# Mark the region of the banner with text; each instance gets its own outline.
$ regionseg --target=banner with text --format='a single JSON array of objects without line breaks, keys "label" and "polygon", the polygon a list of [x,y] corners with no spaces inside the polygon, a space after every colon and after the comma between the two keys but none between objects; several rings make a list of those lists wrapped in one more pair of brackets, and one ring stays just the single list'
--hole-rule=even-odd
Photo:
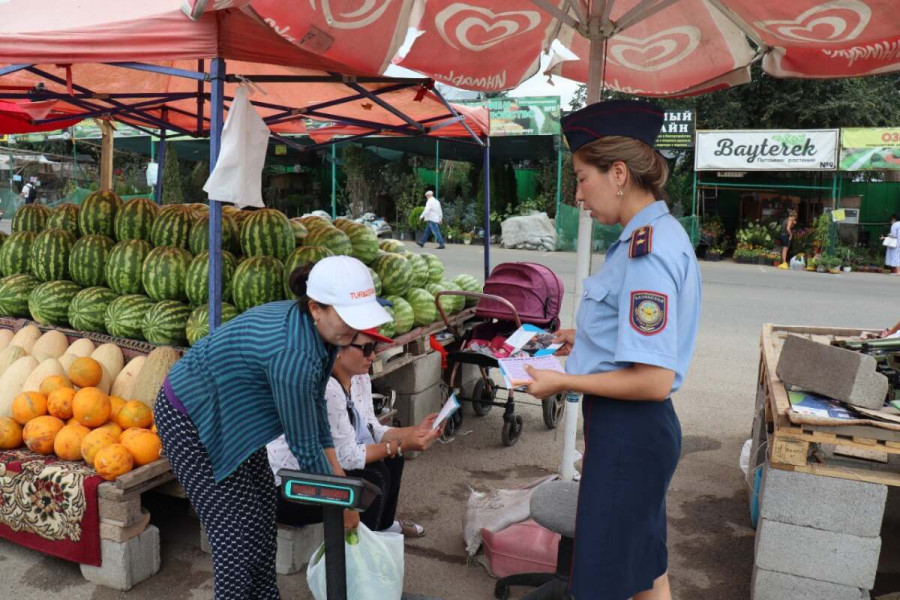
[{"label": "banner with text", "polygon": [[690,148],[694,146],[695,113],[694,109],[687,109],[683,110],[666,110],[664,124],[654,146],[658,149],[671,149]]},{"label": "banner with text", "polygon": [[487,107],[490,113],[490,136],[542,135],[559,135],[561,131],[560,119],[561,115],[560,96],[547,96],[545,97],[512,97],[494,98],[482,100],[453,100],[454,103],[470,106]]},{"label": "banner with text", "polygon": [[832,171],[836,169],[838,145],[838,129],[822,130],[752,130],[730,131],[696,131],[695,169],[699,171],[717,171],[722,170],[745,171]]},{"label": "banner with text", "polygon": [[900,128],[847,128],[841,130],[841,146],[840,169],[844,171],[887,170],[900,170]]}]

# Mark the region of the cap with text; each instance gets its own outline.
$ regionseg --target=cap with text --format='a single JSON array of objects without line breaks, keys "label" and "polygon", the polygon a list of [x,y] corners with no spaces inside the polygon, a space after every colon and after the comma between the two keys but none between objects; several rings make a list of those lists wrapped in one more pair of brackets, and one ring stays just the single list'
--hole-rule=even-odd
[{"label": "cap with text", "polygon": [[345,323],[356,330],[365,330],[377,327],[391,320],[389,313],[378,303],[373,280],[367,266],[357,259],[347,256],[332,256],[321,259],[312,269],[307,280],[307,297],[325,305],[333,306],[338,314]]}]

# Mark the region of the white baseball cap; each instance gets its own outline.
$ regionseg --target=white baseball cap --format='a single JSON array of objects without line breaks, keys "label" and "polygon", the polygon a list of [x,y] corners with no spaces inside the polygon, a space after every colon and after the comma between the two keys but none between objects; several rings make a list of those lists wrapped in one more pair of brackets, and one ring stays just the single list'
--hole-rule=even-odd
[{"label": "white baseball cap", "polygon": [[357,330],[364,330],[379,326],[390,321],[391,317],[377,301],[374,283],[368,268],[360,260],[347,256],[332,256],[319,260],[310,272],[307,282],[307,297],[325,305],[333,306],[340,317],[347,325]]}]

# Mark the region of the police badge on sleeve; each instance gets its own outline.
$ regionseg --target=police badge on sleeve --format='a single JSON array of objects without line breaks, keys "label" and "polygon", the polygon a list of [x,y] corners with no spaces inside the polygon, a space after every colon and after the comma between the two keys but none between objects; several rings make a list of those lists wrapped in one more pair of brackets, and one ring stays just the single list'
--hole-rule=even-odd
[{"label": "police badge on sleeve", "polygon": [[632,291],[631,296],[631,317],[630,321],[633,328],[640,333],[648,336],[656,334],[664,330],[667,323],[667,295],[650,291]]}]

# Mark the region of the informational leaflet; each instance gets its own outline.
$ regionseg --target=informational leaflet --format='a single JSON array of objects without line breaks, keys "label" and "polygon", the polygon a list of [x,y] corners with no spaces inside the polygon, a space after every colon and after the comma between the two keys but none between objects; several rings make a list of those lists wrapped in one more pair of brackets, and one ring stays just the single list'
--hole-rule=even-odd
[{"label": "informational leaflet", "polygon": [[539,370],[551,370],[561,373],[565,373],[563,366],[555,356],[541,356],[523,357],[504,359],[499,359],[498,363],[507,386],[511,388],[515,388],[527,385],[533,381],[532,377],[526,372],[526,367],[529,366]]},{"label": "informational leaflet", "polygon": [[432,430],[438,429],[443,423],[447,419],[455,413],[460,407],[460,405],[454,393],[450,395],[450,396],[441,409],[432,427]]},{"label": "informational leaflet", "polygon": [[839,402],[831,399],[806,392],[789,392],[789,398],[791,405],[791,410],[798,414],[813,417],[851,420],[859,418]]},{"label": "informational leaflet", "polygon": [[504,346],[508,346],[509,354],[513,354],[524,349],[533,353],[534,356],[542,356],[551,355],[557,351],[562,345],[562,344],[552,342],[554,335],[540,328],[530,324],[525,324],[508,337]]}]

